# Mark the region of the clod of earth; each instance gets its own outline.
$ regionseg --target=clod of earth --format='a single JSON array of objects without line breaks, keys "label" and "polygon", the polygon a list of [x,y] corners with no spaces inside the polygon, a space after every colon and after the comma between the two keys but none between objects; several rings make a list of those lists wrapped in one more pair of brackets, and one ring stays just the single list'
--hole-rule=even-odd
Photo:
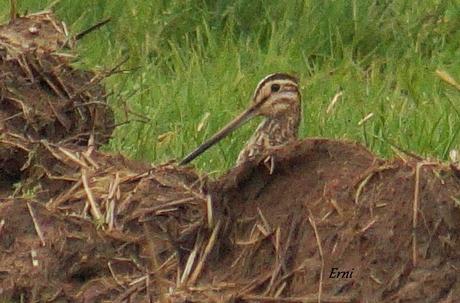
[{"label": "clod of earth", "polygon": [[[317,302],[318,295],[326,302],[451,302],[452,298],[460,298],[460,286],[458,278],[460,214],[459,210],[460,182],[448,165],[409,158],[386,161],[377,158],[357,144],[317,139],[304,141],[277,152],[275,173],[271,175],[263,160],[236,168],[213,184],[216,204],[225,205],[232,220],[231,228],[226,237],[227,248],[207,274],[215,282],[240,283],[239,297],[248,300],[267,302],[277,296],[291,298],[291,302]],[[353,274],[347,278],[330,278],[334,267]]]},{"label": "clod of earth", "polygon": [[[24,181],[16,196],[0,202],[1,277],[0,284],[5,297],[18,300],[21,294],[32,301],[64,299],[77,302],[126,301],[144,302],[166,298],[172,302],[283,302],[316,302],[320,295],[323,302],[422,302],[456,298],[459,294],[457,269],[460,265],[458,235],[460,216],[458,205],[460,182],[448,166],[409,158],[386,161],[376,158],[361,146],[350,143],[317,139],[303,141],[279,150],[275,154],[275,169],[272,175],[263,157],[235,168],[214,182],[200,177],[190,169],[168,164],[152,167],[88,148],[56,145],[42,142],[21,142],[35,153],[24,173]],[[330,279],[332,268],[354,272],[350,278]]]},{"label": "clod of earth", "polygon": [[[100,83],[107,75],[102,73],[98,74],[73,68],[70,64],[78,60],[72,53],[73,39],[68,34],[64,25],[49,12],[44,12],[18,18],[5,25],[0,25],[0,128],[1,134],[0,141],[6,140],[2,134],[19,135],[36,140],[46,140],[53,143],[64,142],[79,145],[86,145],[91,136],[96,147],[108,141],[114,127],[113,111],[106,105],[106,92]],[[21,167],[26,163],[26,154],[19,148],[7,149],[3,145],[0,149],[0,173],[11,178],[19,176]]]}]

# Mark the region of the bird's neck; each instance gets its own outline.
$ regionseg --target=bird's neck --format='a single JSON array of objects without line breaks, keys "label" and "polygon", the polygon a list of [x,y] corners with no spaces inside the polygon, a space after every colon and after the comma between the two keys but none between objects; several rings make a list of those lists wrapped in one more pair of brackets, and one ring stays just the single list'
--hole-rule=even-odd
[{"label": "bird's neck", "polygon": [[298,130],[300,122],[300,110],[294,113],[278,115],[274,117],[267,117],[261,122],[256,131],[241,152],[237,161],[237,165],[248,160],[248,159],[264,153],[271,148],[282,146],[297,139],[298,135]]},{"label": "bird's neck", "polygon": [[283,145],[297,138],[300,119],[299,115],[280,115],[276,117],[268,117],[263,121],[260,124],[253,136],[258,138],[259,137],[266,141],[267,148],[275,146]]}]

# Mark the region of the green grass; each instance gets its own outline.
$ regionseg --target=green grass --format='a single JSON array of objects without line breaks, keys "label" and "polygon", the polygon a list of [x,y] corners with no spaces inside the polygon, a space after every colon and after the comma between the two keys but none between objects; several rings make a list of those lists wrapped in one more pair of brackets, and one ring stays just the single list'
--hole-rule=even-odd
[{"label": "green grass", "polygon": [[[118,128],[107,149],[157,163],[182,157],[245,108],[259,79],[269,73],[283,71],[295,73],[301,78],[303,105],[302,137],[315,136],[352,139],[362,143],[381,156],[392,157],[392,151],[388,141],[420,155],[448,159],[449,150],[460,147],[460,93],[442,82],[434,72],[440,68],[460,80],[460,2],[456,0],[386,0],[360,1],[356,0],[292,1],[287,4],[257,0],[182,1],[62,0],[54,6],[57,13],[75,33],[108,16],[112,16],[112,22],[103,29],[86,37],[79,45],[81,65],[92,68],[111,67],[128,55],[131,72],[114,76],[107,81],[107,88],[115,93],[110,102],[117,113],[118,122],[125,121],[123,102],[133,111],[149,118],[148,123],[134,122]],[[253,121],[196,160],[197,167],[207,171],[221,171],[233,165],[237,155],[258,121]],[[34,11],[47,6],[51,1],[27,0],[20,3],[21,10]],[[328,115],[326,110],[335,94],[341,91],[344,95]],[[7,2],[2,0],[0,8],[5,21],[7,13]],[[359,121],[371,112],[375,115],[365,123],[358,126]],[[204,127],[197,131],[200,122]],[[129,120],[137,120],[131,114]]]}]

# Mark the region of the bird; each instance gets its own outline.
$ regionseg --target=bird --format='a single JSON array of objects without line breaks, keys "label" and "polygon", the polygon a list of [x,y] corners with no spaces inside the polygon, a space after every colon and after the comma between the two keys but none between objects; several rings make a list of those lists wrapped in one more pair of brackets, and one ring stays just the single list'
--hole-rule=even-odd
[{"label": "bird", "polygon": [[283,146],[297,140],[299,126],[301,119],[301,95],[299,87],[299,81],[297,77],[286,73],[273,73],[263,78],[256,87],[249,107],[211,137],[186,156],[179,164],[183,165],[187,164],[211,147],[220,141],[236,129],[256,116],[261,116],[264,118],[239,154],[236,162],[236,166],[268,152],[273,149]]}]

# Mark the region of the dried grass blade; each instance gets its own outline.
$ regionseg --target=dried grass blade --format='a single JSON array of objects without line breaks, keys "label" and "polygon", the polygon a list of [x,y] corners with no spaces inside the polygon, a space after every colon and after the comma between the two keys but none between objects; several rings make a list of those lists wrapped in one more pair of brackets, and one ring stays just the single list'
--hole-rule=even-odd
[{"label": "dried grass blade", "polygon": [[36,231],[38,236],[39,237],[42,244],[42,246],[46,246],[46,243],[44,238],[43,233],[41,229],[37,219],[35,215],[34,211],[30,203],[28,202],[27,201],[27,206],[30,214]]},{"label": "dried grass blade", "polygon": [[189,284],[194,284],[198,278],[202,271],[202,269],[207,258],[214,247],[218,235],[222,224],[222,220],[219,220],[213,231],[207,244],[205,248],[204,252],[191,277],[189,281]]},{"label": "dried grass blade", "polygon": [[90,209],[93,216],[100,223],[102,219],[102,215],[97,204],[95,200],[92,192],[88,184],[86,169],[82,169],[81,176],[85,191],[87,195],[90,206]]},{"label": "dried grass blade", "polygon": [[81,160],[74,154],[70,151],[60,146],[58,146],[58,150],[61,152],[71,160],[80,166],[85,168],[88,169],[90,168],[85,162]]},{"label": "dried grass blade", "polygon": [[322,248],[321,241],[317,228],[315,221],[310,210],[309,211],[308,219],[314,231],[315,236],[321,260],[321,268],[318,294],[317,298],[317,302],[320,303],[322,302],[322,287],[323,283],[324,267],[324,257]]},{"label": "dried grass blade", "polygon": [[203,241],[203,237],[201,233],[198,236],[193,249],[189,256],[187,260],[186,266],[180,280],[180,285],[183,285],[187,284],[189,276],[196,258],[198,254],[198,250],[199,250],[201,246]]}]

